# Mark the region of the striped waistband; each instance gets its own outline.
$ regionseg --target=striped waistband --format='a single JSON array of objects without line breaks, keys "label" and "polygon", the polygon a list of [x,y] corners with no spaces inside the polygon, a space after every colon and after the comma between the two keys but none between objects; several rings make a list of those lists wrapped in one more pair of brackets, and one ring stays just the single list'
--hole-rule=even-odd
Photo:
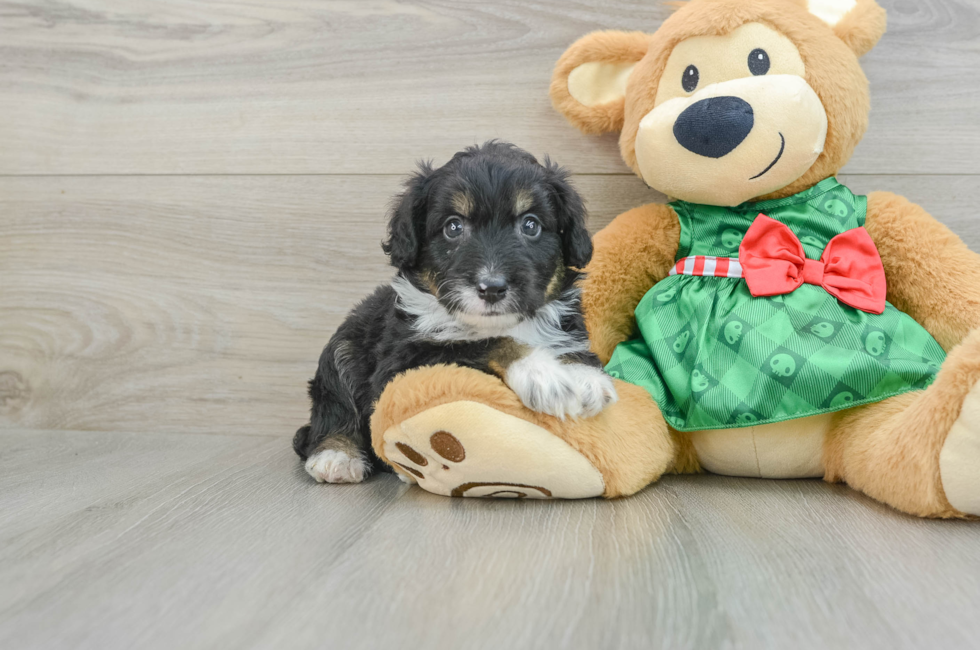
[{"label": "striped waistband", "polygon": [[743,278],[742,267],[738,258],[707,256],[689,256],[679,260],[674,267],[670,270],[669,275],[684,275],[718,277],[737,278]]}]

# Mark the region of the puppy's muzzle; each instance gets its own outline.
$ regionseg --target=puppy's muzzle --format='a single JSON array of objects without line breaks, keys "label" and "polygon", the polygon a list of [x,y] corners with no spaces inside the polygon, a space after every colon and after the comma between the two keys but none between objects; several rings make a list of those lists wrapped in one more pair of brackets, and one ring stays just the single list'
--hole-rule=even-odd
[{"label": "puppy's muzzle", "polygon": [[482,279],[478,284],[477,289],[478,297],[489,305],[495,304],[502,300],[506,295],[508,289],[508,285],[505,279],[501,277],[493,277]]}]

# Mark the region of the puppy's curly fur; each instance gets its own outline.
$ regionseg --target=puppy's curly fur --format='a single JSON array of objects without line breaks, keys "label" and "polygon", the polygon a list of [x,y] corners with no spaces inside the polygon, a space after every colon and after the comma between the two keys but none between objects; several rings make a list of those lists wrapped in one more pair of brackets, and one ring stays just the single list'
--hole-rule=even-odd
[{"label": "puppy's curly fur", "polygon": [[616,399],[614,388],[589,347],[577,284],[593,253],[582,200],[567,180],[568,172],[547,160],[542,166],[532,155],[510,144],[493,141],[458,153],[440,169],[423,162],[393,206],[384,249],[398,272],[391,284],[380,287],[352,311],[324,349],[309,389],[312,405],[310,423],[297,431],[292,445],[312,476],[322,482],[359,482],[373,470],[388,470],[371,449],[369,424],[374,405],[389,381],[409,369],[448,362],[501,376],[529,408],[561,417],[591,416]]}]

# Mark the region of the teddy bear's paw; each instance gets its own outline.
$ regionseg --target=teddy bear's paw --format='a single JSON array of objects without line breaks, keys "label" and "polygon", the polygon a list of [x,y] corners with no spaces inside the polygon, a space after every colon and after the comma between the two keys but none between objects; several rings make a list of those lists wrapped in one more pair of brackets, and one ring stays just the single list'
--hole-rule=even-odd
[{"label": "teddy bear's paw", "polygon": [[309,456],[305,464],[306,471],[319,483],[358,483],[363,481],[369,470],[368,464],[363,457],[356,455],[349,455],[346,451],[333,449],[324,449]]},{"label": "teddy bear's paw", "polygon": [[416,480],[407,474],[398,472],[396,470],[395,474],[402,482],[409,485],[413,485],[418,484]]},{"label": "teddy bear's paw", "polygon": [[584,456],[562,440],[541,427],[478,402],[458,401],[434,407],[388,429],[384,434],[384,454],[401,478],[410,480],[429,492],[446,496],[517,498],[585,498],[599,496],[605,491],[601,474]]},{"label": "teddy bear's paw", "polygon": [[963,513],[980,516],[980,382],[969,393],[963,403],[960,415],[950,430],[940,454],[940,475],[943,488],[947,499],[952,506]]},{"label": "teddy bear's paw", "polygon": [[617,396],[611,378],[600,370],[583,364],[573,363],[563,363],[545,350],[537,350],[513,364],[507,371],[505,381],[527,407],[532,410],[562,418],[591,417],[598,414],[604,407],[616,402]]}]

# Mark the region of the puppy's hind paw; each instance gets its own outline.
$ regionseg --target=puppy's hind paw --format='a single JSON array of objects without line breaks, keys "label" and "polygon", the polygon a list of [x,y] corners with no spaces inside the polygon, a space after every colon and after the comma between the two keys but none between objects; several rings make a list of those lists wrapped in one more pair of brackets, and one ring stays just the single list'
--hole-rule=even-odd
[{"label": "puppy's hind paw", "polygon": [[368,463],[359,455],[351,456],[345,451],[329,449],[316,452],[308,458],[305,464],[306,471],[319,483],[358,483],[364,480],[369,472]]}]

